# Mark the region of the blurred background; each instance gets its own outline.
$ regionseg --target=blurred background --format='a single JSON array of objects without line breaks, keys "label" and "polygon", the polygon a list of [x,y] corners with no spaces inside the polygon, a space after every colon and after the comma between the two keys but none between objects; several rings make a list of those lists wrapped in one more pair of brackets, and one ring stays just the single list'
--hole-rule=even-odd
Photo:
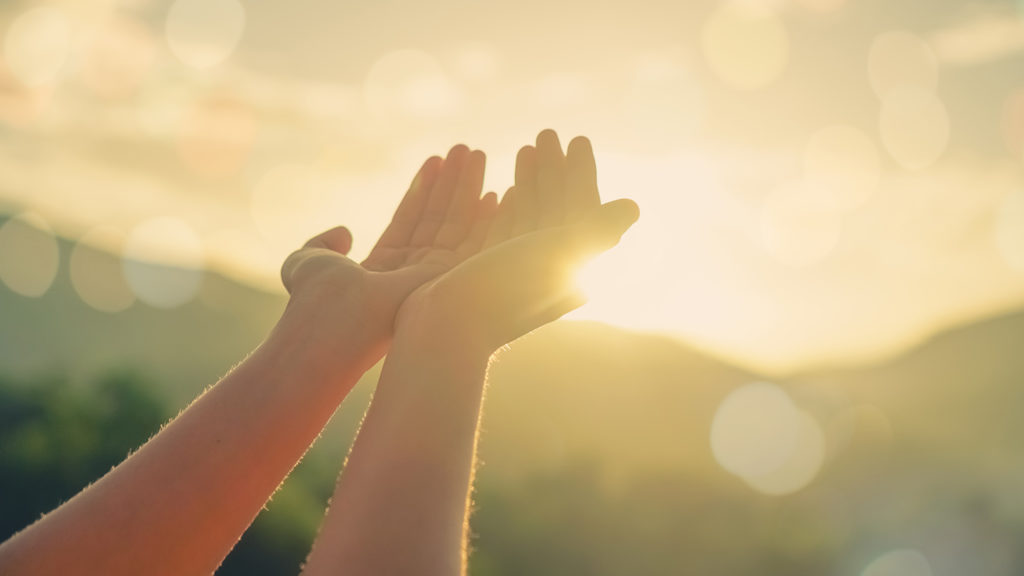
[{"label": "blurred background", "polygon": [[[735,574],[913,576],[1024,574],[1024,463],[1015,442],[1024,398],[1024,262],[1024,2],[943,0],[435,1],[80,0],[25,2],[6,0],[0,11],[0,541],[66,499],[122,459],[258,343],[284,307],[276,272],[285,255],[320,230],[343,223],[355,233],[354,257],[366,255],[422,160],[460,141],[489,153],[487,188],[503,192],[511,182],[514,153],[543,127],[592,137],[603,197],[635,197],[643,216],[619,248],[580,272],[591,302],[568,319],[529,335],[504,352],[491,372],[473,525],[472,574]],[[369,373],[221,570],[222,574],[286,574],[298,571],[376,378]]]}]

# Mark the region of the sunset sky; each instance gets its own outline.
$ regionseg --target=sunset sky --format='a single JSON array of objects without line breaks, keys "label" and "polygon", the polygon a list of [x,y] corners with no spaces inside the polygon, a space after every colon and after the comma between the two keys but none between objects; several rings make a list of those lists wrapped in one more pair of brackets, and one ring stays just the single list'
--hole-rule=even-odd
[{"label": "sunset sky", "polygon": [[[460,141],[489,153],[487,188],[502,192],[510,185],[515,151],[543,128],[556,128],[564,141],[583,133],[593,140],[603,196],[636,198],[643,215],[619,249],[587,267],[580,277],[593,302],[573,316],[675,335],[699,347],[769,371],[870,359],[893,353],[946,326],[1024,305],[1024,2],[929,0],[550,1],[484,2],[157,0],[6,2],[0,7],[3,54],[0,71],[0,210],[18,217],[0,231],[0,280],[29,297],[38,292],[25,278],[69,274],[68,255],[56,258],[36,227],[137,258],[215,270],[278,291],[277,270],[285,255],[319,230],[344,223],[355,235],[354,256],[366,254],[422,160]],[[91,269],[72,255],[70,268],[121,299],[107,299],[109,309],[186,301],[194,287],[183,283],[181,297],[157,302],[132,291],[131,271]]]}]

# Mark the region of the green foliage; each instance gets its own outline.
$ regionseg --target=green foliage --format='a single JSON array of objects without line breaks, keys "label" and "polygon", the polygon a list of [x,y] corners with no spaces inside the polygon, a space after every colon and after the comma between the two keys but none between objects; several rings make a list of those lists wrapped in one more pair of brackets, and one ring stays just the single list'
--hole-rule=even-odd
[{"label": "green foliage", "polygon": [[[137,373],[120,372],[105,376],[87,386],[75,386],[65,378],[53,377],[21,382],[0,379],[0,541],[4,540],[57,506],[100,477],[146,441],[173,414],[152,383]],[[326,501],[323,473],[311,466],[300,467],[242,539],[218,573],[228,575],[295,574],[310,546]]]},{"label": "green foliage", "polygon": [[102,378],[88,388],[75,387],[65,379],[54,377],[32,382],[0,382],[0,495],[0,541],[70,497],[115,465],[156,431],[167,415],[163,401],[136,374],[116,373]]},{"label": "green foliage", "polygon": [[[543,463],[524,464],[513,469],[499,464],[511,461],[527,462],[522,445],[484,442],[487,464],[479,473],[470,568],[473,576],[671,574],[855,575],[880,554],[899,547],[919,548],[934,562],[935,574],[1024,574],[1024,511],[1011,478],[1018,475],[1010,424],[1001,425],[991,409],[986,427],[959,427],[959,434],[990,429],[985,451],[971,450],[971,460],[945,445],[929,448],[914,434],[905,433],[906,440],[863,456],[851,449],[817,481],[797,494],[780,498],[760,495],[716,469],[641,469],[618,450],[595,451],[586,443],[552,453]],[[145,377],[120,371],[82,387],[56,377],[20,382],[0,379],[0,541],[96,480],[154,433],[174,412]],[[226,560],[218,574],[250,576],[296,574],[311,544],[345,450],[321,441],[296,469]],[[350,438],[354,423],[334,422],[324,436]],[[639,422],[627,426],[624,420],[614,424],[618,430],[631,429],[634,443],[642,439]],[[536,424],[546,421],[534,411],[510,422]],[[510,389],[494,394],[506,408],[516,405]],[[342,409],[355,422],[364,403]],[[990,475],[976,473],[978,463],[996,470]],[[578,401],[576,413],[589,418]],[[573,420],[567,408],[561,421]],[[500,413],[489,422],[502,423]],[[588,430],[585,418],[578,429]]]}]

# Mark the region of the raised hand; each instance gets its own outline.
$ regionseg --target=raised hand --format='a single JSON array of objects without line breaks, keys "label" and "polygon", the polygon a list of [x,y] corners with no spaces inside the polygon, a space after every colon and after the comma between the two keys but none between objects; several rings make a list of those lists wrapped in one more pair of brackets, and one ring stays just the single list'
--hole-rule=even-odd
[{"label": "raised hand", "polygon": [[586,258],[613,246],[638,217],[637,205],[629,200],[620,200],[601,205],[597,187],[595,162],[589,141],[581,136],[573,140],[564,155],[556,133],[548,130],[538,134],[536,147],[526,146],[517,155],[515,185],[506,192],[484,242],[484,250],[418,289],[408,298],[399,315],[399,326],[425,324],[432,331],[443,325],[448,333],[463,340],[462,344],[489,353],[517,337],[559,317],[582,304],[584,300],[573,285],[572,274]]},{"label": "raised hand", "polygon": [[372,352],[367,360],[373,362],[380,358],[393,328],[395,315],[403,300],[415,289],[478,251],[485,242],[490,222],[497,209],[497,195],[490,193],[480,198],[486,158],[483,152],[458,145],[451,149],[446,158],[432,157],[423,164],[397,209],[392,220],[366,259],[360,265],[347,257],[352,244],[351,233],[344,226],[331,229],[313,238],[286,260],[281,271],[282,281],[292,296],[288,312],[304,323],[311,320],[328,332],[343,319],[354,319],[364,330],[362,335]]},{"label": "raised hand", "polygon": [[415,290],[402,305],[397,318],[395,337],[372,401],[331,501],[331,506],[304,570],[305,574],[465,574],[468,509],[485,372],[493,350],[579,305],[582,301],[572,285],[571,272],[586,256],[610,248],[637,218],[637,206],[629,200],[600,205],[592,152],[588,140],[576,138],[565,156],[553,131],[540,133],[536,147],[526,146],[518,154],[515,185],[506,193],[483,243],[488,247]]}]

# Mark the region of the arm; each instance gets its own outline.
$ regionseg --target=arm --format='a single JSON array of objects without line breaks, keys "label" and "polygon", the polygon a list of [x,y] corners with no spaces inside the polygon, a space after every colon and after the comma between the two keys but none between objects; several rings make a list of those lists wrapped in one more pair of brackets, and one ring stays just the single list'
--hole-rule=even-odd
[{"label": "arm", "polygon": [[[0,546],[0,571],[4,574],[211,574],[315,438],[362,373],[378,361],[389,342],[397,308],[412,290],[452,265],[473,247],[462,241],[473,233],[482,238],[476,219],[493,200],[480,201],[484,157],[461,146],[454,148],[446,160],[431,158],[424,165],[375,249],[361,266],[345,258],[352,236],[342,227],[316,237],[286,261],[281,276],[292,297],[280,321],[261,346],[128,459],[58,509]],[[438,227],[461,231],[450,248],[416,241],[420,228],[436,231]]]},{"label": "arm", "polygon": [[636,218],[636,205],[625,200],[600,206],[589,143],[584,139],[573,140],[566,158],[554,133],[546,130],[538,137],[537,148],[525,147],[517,159],[516,184],[505,196],[491,230],[490,247],[415,291],[401,307],[395,338],[374,397],[334,493],[330,508],[306,566],[306,574],[460,574],[465,569],[468,502],[473,478],[476,441],[487,366],[493,351],[523,334],[557,318],[583,303],[571,285],[570,270],[582,257],[611,247]]}]

